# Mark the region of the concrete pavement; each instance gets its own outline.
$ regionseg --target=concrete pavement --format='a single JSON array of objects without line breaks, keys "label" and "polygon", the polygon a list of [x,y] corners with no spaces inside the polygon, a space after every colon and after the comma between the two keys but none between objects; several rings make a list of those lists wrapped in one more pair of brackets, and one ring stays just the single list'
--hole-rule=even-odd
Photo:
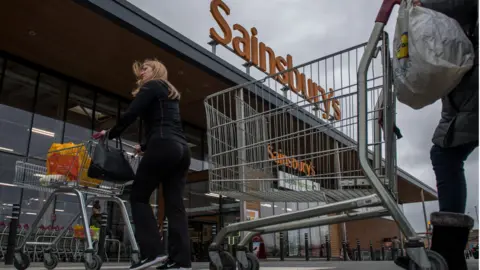
[{"label": "concrete pavement", "polygon": [[[374,262],[366,261],[358,262],[352,261],[348,262],[338,261],[333,262],[319,261],[313,261],[309,262],[303,261],[261,261],[261,270],[391,270],[400,270],[401,268],[397,267],[390,261],[372,261]],[[75,263],[62,263],[60,262],[56,270],[81,270],[85,269],[83,264]],[[118,270],[128,269],[129,265],[125,263],[104,263],[101,269]],[[209,270],[208,263],[193,263],[193,270]],[[479,260],[468,259],[469,270],[479,269]],[[41,263],[33,263],[29,269],[30,270],[41,270],[45,269]],[[14,269],[13,266],[5,266],[2,262],[0,269]]]}]

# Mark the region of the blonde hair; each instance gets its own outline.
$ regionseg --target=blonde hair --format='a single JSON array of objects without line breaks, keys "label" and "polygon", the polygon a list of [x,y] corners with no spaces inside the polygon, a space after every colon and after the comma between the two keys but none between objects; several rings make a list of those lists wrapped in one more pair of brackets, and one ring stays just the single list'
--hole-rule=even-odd
[{"label": "blonde hair", "polygon": [[[133,72],[137,79],[136,84],[136,88],[132,92],[132,96],[136,96],[141,89],[142,86],[149,81],[154,80],[161,80],[167,84],[169,92],[169,99],[175,99],[180,100],[181,95],[179,91],[168,81],[168,72],[164,64],[159,61],[160,60],[154,59],[147,59],[142,62],[138,61],[134,62],[133,67]],[[147,80],[143,80],[140,75],[142,69],[144,65],[149,66],[152,70],[153,76]]]}]

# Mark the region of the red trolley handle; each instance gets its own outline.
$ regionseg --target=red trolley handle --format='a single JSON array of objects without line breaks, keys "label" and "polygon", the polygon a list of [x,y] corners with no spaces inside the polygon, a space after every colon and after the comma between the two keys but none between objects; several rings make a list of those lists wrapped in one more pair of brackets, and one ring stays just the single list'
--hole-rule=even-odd
[{"label": "red trolley handle", "polygon": [[380,23],[384,23],[385,25],[388,21],[394,6],[401,3],[401,0],[384,0],[379,11],[377,16],[375,22]]}]

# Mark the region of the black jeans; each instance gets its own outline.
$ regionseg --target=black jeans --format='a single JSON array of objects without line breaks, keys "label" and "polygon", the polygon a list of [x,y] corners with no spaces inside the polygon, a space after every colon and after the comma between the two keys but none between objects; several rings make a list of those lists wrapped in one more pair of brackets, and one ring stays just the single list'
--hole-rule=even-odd
[{"label": "black jeans", "polygon": [[186,178],[189,168],[191,155],[188,146],[175,141],[152,137],[149,141],[147,148],[137,170],[136,178],[132,186],[132,190],[130,198],[132,214],[135,225],[135,230],[136,238],[139,244],[142,257],[147,258],[155,257],[159,255],[166,254],[161,239],[156,220],[153,213],[149,200],[154,190],[162,183],[163,187],[165,207],[165,214],[168,219],[169,225],[169,257],[182,267],[191,267],[190,254],[190,243],[188,229],[188,222],[183,200],[183,194],[186,182]]},{"label": "black jeans", "polygon": [[434,171],[436,176],[438,197],[439,201],[439,210],[444,212],[465,213],[467,194],[467,189],[464,171],[464,163],[468,157],[478,146],[478,141],[454,147],[444,148],[434,145],[431,149],[430,155]]}]

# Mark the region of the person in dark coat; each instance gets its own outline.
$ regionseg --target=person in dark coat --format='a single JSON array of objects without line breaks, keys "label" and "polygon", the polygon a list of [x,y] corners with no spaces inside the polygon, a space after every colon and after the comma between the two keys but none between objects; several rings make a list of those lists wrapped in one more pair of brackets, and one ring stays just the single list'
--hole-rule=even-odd
[{"label": "person in dark coat", "polygon": [[[442,98],[442,105],[441,118],[432,138],[433,145],[430,152],[431,161],[436,178],[439,203],[439,211],[431,214],[431,223],[433,227],[432,244],[431,249],[444,257],[450,269],[461,270],[467,269],[464,253],[470,230],[474,224],[473,219],[465,214],[467,192],[467,188],[464,170],[464,163],[472,152],[477,148],[479,139],[478,126],[479,121],[478,114],[479,110],[478,103],[479,93],[478,60],[478,0],[415,0],[414,5],[425,7],[444,14],[456,20],[462,27],[474,46],[475,54],[474,65],[452,92]],[[409,258],[401,257],[394,262],[407,270]]]}]

